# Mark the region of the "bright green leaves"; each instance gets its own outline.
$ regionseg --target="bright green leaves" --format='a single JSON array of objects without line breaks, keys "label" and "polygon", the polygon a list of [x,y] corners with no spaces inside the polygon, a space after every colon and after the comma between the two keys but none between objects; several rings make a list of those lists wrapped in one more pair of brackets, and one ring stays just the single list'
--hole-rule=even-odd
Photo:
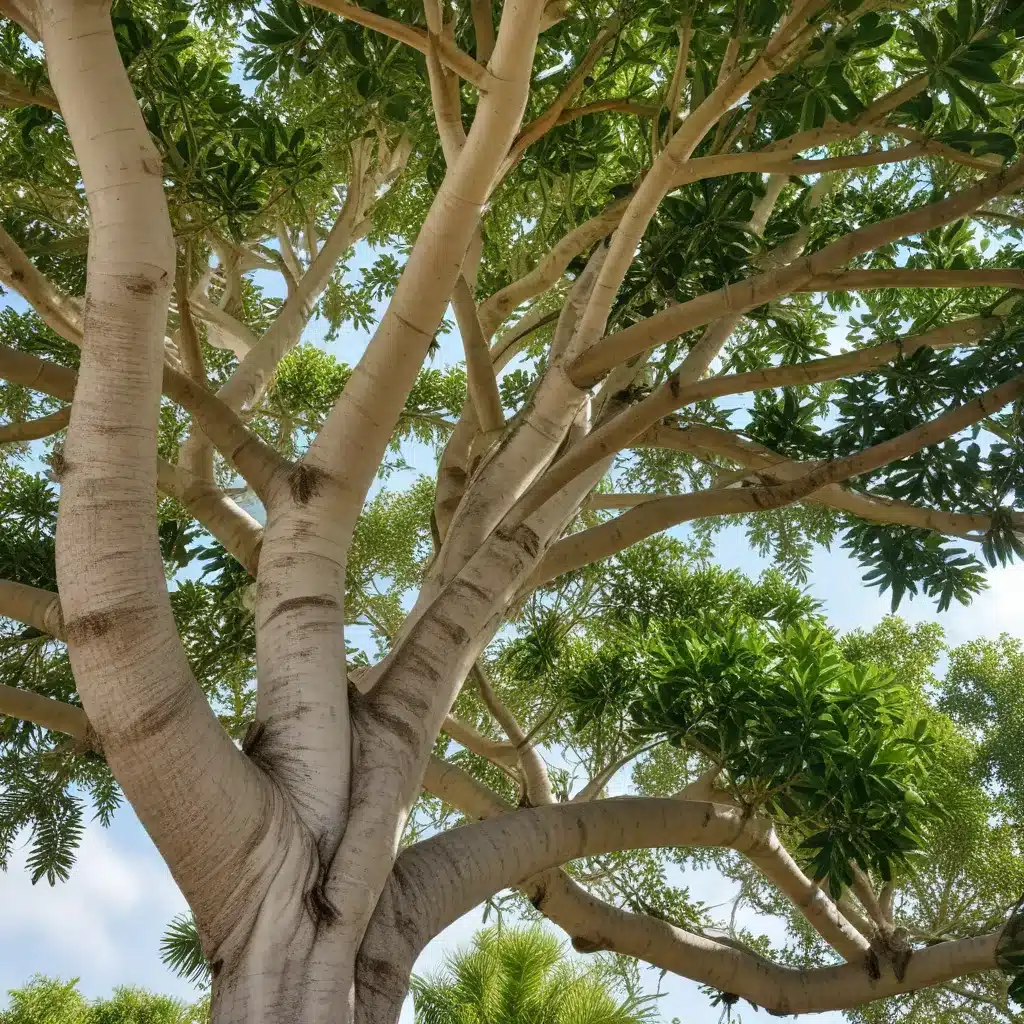
[{"label": "bright green leaves", "polygon": [[671,743],[702,754],[723,768],[729,787],[745,800],[780,817],[803,837],[800,845],[815,878],[827,879],[836,893],[851,882],[850,861],[880,872],[884,879],[924,842],[920,828],[930,814],[918,790],[930,765],[929,751],[934,742],[925,721],[907,722],[907,699],[901,690],[869,666],[848,664],[829,633],[816,626],[795,626],[773,634],[750,622],[737,621],[725,632],[715,632],[707,620],[699,625],[669,623],[663,626],[649,663],[650,681],[629,711],[641,735],[666,735]]}]

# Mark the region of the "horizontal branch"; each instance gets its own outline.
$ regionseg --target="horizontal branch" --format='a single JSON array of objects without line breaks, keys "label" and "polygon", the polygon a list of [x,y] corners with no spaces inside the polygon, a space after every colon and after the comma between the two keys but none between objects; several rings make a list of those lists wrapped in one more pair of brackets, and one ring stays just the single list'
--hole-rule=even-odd
[{"label": "horizontal branch", "polygon": [[527,587],[536,588],[564,573],[610,556],[655,533],[698,518],[762,511],[783,506],[806,497],[823,487],[877,469],[971,426],[1024,394],[1024,374],[988,390],[980,396],[896,437],[870,447],[850,456],[825,462],[788,482],[747,488],[720,488],[645,502],[611,521],[567,537],[552,546],[531,577]]},{"label": "horizontal branch", "polygon": [[[958,976],[994,968],[998,932],[914,951],[901,980],[884,960],[871,972],[864,958],[840,966],[806,970],[787,968],[676,927],[666,921],[616,908],[589,893],[562,870],[549,870],[521,884],[521,889],[541,913],[567,932],[580,952],[607,950],[630,956],[683,977],[749,1000],[776,1013],[816,1012],[850,1008],[880,998],[937,984]],[[488,820],[513,809],[467,772],[432,757],[424,779],[424,789],[473,818]]]},{"label": "horizontal branch", "polygon": [[[167,396],[190,412],[209,439],[238,470],[258,494],[264,491],[275,474],[287,464],[286,460],[249,430],[235,412],[215,395],[183,373],[165,365],[163,373],[163,389]],[[73,370],[5,346],[0,346],[0,377],[29,388],[66,400],[73,399],[77,375]]]},{"label": "horizontal branch", "polygon": [[995,268],[973,269],[926,269],[890,268],[889,269],[847,270],[815,277],[792,290],[797,291],[852,291],[895,288],[979,288],[984,287],[1017,289],[1024,288],[1024,270]]},{"label": "horizontal branch", "polygon": [[64,629],[59,596],[55,592],[0,579],[0,617],[9,618],[53,636],[58,639],[64,639]]},{"label": "horizontal branch", "polygon": [[[806,500],[847,512],[861,519],[894,525],[905,525],[975,541],[981,540],[992,527],[992,517],[979,514],[957,513],[927,507],[869,492],[854,491],[831,483],[811,494]],[[765,483],[798,478],[808,468],[738,434],[701,424],[690,424],[679,427],[658,425],[646,432],[639,440],[641,446],[661,447],[705,457],[712,456],[729,460],[756,472],[756,478]],[[594,507],[632,507],[658,495],[617,495],[618,504],[605,506],[600,505],[601,494],[594,494]]]},{"label": "horizontal branch", "polygon": [[518,757],[512,744],[493,739],[487,736],[471,725],[449,714],[445,719],[442,729],[454,741],[473,753],[497,764],[512,768],[518,766]]},{"label": "horizontal branch", "polygon": [[688,383],[680,368],[647,397],[598,428],[556,462],[521,500],[509,522],[515,526],[588,467],[626,447],[645,430],[675,410],[700,401],[772,388],[819,383],[869,371],[902,356],[907,357],[924,347],[939,349],[978,343],[1002,325],[1001,317],[974,317],[907,338],[880,344],[837,356],[734,374],[716,376]]},{"label": "horizontal branch", "polygon": [[788,266],[754,276],[662,311],[615,334],[605,337],[575,361],[569,374],[579,385],[591,385],[613,367],[674,338],[687,331],[730,313],[743,313],[828,275],[832,282],[831,272],[855,257],[884,245],[962,217],[1024,179],[1024,160],[944,199],[851,232],[812,255],[798,259]]},{"label": "horizontal branch", "polygon": [[69,735],[88,749],[100,750],[99,740],[88,720],[86,713],[82,708],[15,687],[0,684],[0,715],[30,722],[47,729]]},{"label": "horizontal branch", "polygon": [[65,407],[51,414],[30,420],[14,422],[8,424],[0,425],[0,444],[33,441],[43,439],[57,433],[68,425],[70,418],[70,407]]},{"label": "horizontal branch", "polygon": [[401,22],[378,15],[346,0],[305,0],[311,5],[349,20],[410,46],[424,54],[428,52],[428,36],[424,30]]}]

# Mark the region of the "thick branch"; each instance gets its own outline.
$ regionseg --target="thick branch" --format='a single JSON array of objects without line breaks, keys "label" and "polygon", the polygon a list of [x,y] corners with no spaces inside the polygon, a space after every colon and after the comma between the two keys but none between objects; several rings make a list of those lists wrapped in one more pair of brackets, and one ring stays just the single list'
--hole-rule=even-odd
[{"label": "thick branch", "polygon": [[464,275],[460,275],[453,292],[452,301],[464,347],[466,363],[468,391],[473,402],[480,428],[486,434],[503,430],[505,423],[500,396],[487,341],[478,318],[476,304],[469,285]]},{"label": "thick branch", "polygon": [[[690,367],[686,363],[648,396],[598,428],[556,462],[520,502],[513,522],[522,520],[568,482],[591,465],[627,446],[645,430],[675,410],[700,401],[772,388],[819,383],[869,371],[902,356],[909,357],[924,346],[938,349],[978,343],[1002,325],[1002,317],[976,317],[938,328],[917,336],[877,345],[834,357],[688,382]],[[1024,284],[1024,270],[1019,273]]]},{"label": "thick branch", "polygon": [[425,54],[428,48],[428,36],[424,30],[373,13],[345,0],[307,0],[310,4],[349,20],[403,43]]},{"label": "thick branch", "polygon": [[80,344],[82,329],[80,314],[73,301],[63,294],[38,270],[12,238],[0,226],[0,281],[20,294],[33,308],[47,325],[59,335],[74,344]]},{"label": "thick branch", "polygon": [[51,635],[59,639],[64,639],[64,628],[59,596],[56,593],[6,580],[0,580],[0,616],[12,619]]},{"label": "thick branch", "polygon": [[71,736],[87,749],[100,750],[99,740],[91,726],[83,709],[57,700],[36,694],[30,691],[0,684],[0,715],[31,722],[44,728]]}]

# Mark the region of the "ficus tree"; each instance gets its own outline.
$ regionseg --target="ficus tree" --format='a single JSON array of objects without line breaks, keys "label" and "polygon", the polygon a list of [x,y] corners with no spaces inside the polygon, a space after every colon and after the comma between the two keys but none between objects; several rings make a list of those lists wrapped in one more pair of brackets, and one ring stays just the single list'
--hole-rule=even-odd
[{"label": "ficus tree", "polygon": [[[651,572],[618,627],[588,646],[587,619],[633,546],[664,567],[649,537],[687,522],[700,534],[737,517],[790,576],[805,575],[810,544],[842,541],[895,602],[922,591],[946,607],[984,586],[984,569],[1020,552],[1021,251],[1021,6],[998,0],[922,4],[820,0],[575,6],[562,0],[269,4],[3,0],[0,282],[24,302],[2,312],[3,500],[4,843],[29,826],[36,877],[66,874],[88,794],[102,817],[127,798],[186,896],[211,973],[213,1021],[395,1021],[419,950],[461,913],[515,886],[582,948],[630,956],[781,1013],[841,1008],[1022,964],[1021,921],[1003,891],[933,944],[897,933],[892,907],[949,815],[945,785],[969,777],[971,717],[991,710],[951,693],[947,719],[889,667],[833,639],[794,597],[725,622],[651,606]],[[697,919],[610,891],[616,864],[658,849],[745,861],[758,899],[787,904],[825,946],[794,967],[733,936],[704,934]],[[604,800],[606,781],[637,752],[668,773],[674,750],[704,761],[696,782]],[[579,785],[548,769],[539,742],[567,720],[586,749]],[[354,366],[301,339],[314,317],[333,338],[354,325],[371,335]],[[423,441],[437,449],[433,475],[404,492],[379,488]],[[427,367],[450,308],[462,342],[464,369]],[[1003,722],[979,764],[1009,771]],[[976,778],[972,808],[994,798]],[[577,878],[566,864],[609,863]],[[355,244],[374,259],[353,273]],[[1004,692],[987,667],[976,685]]]}]

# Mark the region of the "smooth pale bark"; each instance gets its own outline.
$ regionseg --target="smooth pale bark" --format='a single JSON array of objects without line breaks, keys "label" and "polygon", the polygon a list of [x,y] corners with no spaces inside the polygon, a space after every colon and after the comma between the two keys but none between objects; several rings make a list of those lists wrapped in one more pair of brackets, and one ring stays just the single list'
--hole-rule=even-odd
[{"label": "smooth pale bark", "polygon": [[66,427],[70,420],[70,408],[65,408],[48,415],[31,420],[14,422],[0,425],[0,444],[25,442],[43,439],[53,435]]},{"label": "smooth pale bark", "polygon": [[60,639],[64,639],[64,627],[62,610],[59,596],[52,592],[6,580],[0,580],[0,616],[17,621]]},{"label": "smooth pale bark", "polygon": [[571,369],[573,379],[582,384],[595,380],[612,367],[713,319],[731,312],[744,312],[820,278],[819,287],[825,287],[825,275],[859,255],[883,245],[957,219],[973,211],[993,197],[1017,185],[1024,177],[1024,160],[1014,165],[942,200],[851,232],[810,256],[801,258],[788,267],[755,276],[668,309],[602,340],[578,359]]},{"label": "smooth pale bark", "polygon": [[34,723],[47,729],[68,735],[80,743],[84,749],[98,749],[98,738],[90,726],[85,712],[80,708],[24,690],[0,684],[0,715]]},{"label": "smooth pale bark", "polygon": [[[831,483],[809,495],[806,500],[838,509],[870,521],[911,526],[965,539],[980,540],[992,527],[991,517],[978,514],[957,513],[917,505],[882,495],[850,490]],[[694,424],[681,428],[660,425],[648,431],[638,440],[641,446],[663,447],[707,457],[724,458],[756,472],[749,477],[772,482],[795,479],[807,472],[808,466],[790,460],[761,445],[727,431],[699,424]],[[630,508],[660,495],[595,495],[591,499],[595,507]],[[1010,513],[1019,520],[1024,531],[1024,517],[1019,513]]]},{"label": "smooth pale bark", "polygon": [[[367,1006],[367,1024],[393,1022],[405,996],[413,963],[428,941],[450,923],[495,892],[574,859],[616,850],[668,846],[726,846],[741,850],[755,850],[764,838],[754,822],[736,808],[667,799],[624,798],[579,804],[560,804],[517,811],[444,832],[403,852],[382,895],[360,952],[356,999]],[[398,919],[410,902],[419,909],[415,921],[399,929]]]},{"label": "smooth pale bark", "polygon": [[530,588],[536,588],[565,573],[612,555],[645,538],[672,526],[698,518],[758,511],[779,507],[803,499],[823,487],[879,468],[971,426],[1024,394],[1023,374],[1008,381],[918,427],[847,457],[825,462],[786,482],[741,489],[722,488],[645,502],[611,521],[568,537],[554,545],[530,580]]},{"label": "smooth pale bark", "polygon": [[6,231],[0,228],[0,282],[18,292],[33,308],[44,322],[60,336],[77,344],[81,338],[81,315],[74,301],[59,291],[34,265]]},{"label": "smooth pale bark", "polygon": [[92,216],[81,366],[68,436],[60,466],[61,494],[56,561],[69,653],[79,693],[113,772],[190,903],[211,953],[233,967],[237,941],[262,902],[258,882],[267,868],[266,828],[273,820],[292,821],[268,780],[239,752],[220,725],[189,668],[171,613],[156,528],[156,435],[163,370],[164,327],[176,256],[162,188],[163,172],[121,62],[105,4],[56,0],[39,6],[40,26],[52,81],[78,159]]},{"label": "smooth pale bark", "polygon": [[490,68],[502,85],[482,94],[464,149],[449,168],[416,241],[402,277],[380,325],[306,458],[311,468],[329,472],[343,456],[346,461],[346,484],[352,504],[361,504],[443,314],[478,226],[480,214],[493,186],[498,164],[511,142],[521,120],[529,90],[530,69],[537,38],[541,8],[540,0],[514,0],[505,5]]},{"label": "smooth pale bark", "polygon": [[721,328],[702,338],[696,358],[689,358],[651,394],[590,433],[585,441],[571,450],[540,479],[518,505],[515,515],[525,517],[580,472],[598,460],[614,454],[626,447],[644,431],[675,410],[705,400],[775,388],[820,383],[870,371],[895,359],[909,357],[925,346],[938,350],[951,347],[976,345],[1003,325],[1002,317],[974,317],[918,335],[808,362],[698,379],[708,360],[737,325],[733,317],[720,322]]}]

